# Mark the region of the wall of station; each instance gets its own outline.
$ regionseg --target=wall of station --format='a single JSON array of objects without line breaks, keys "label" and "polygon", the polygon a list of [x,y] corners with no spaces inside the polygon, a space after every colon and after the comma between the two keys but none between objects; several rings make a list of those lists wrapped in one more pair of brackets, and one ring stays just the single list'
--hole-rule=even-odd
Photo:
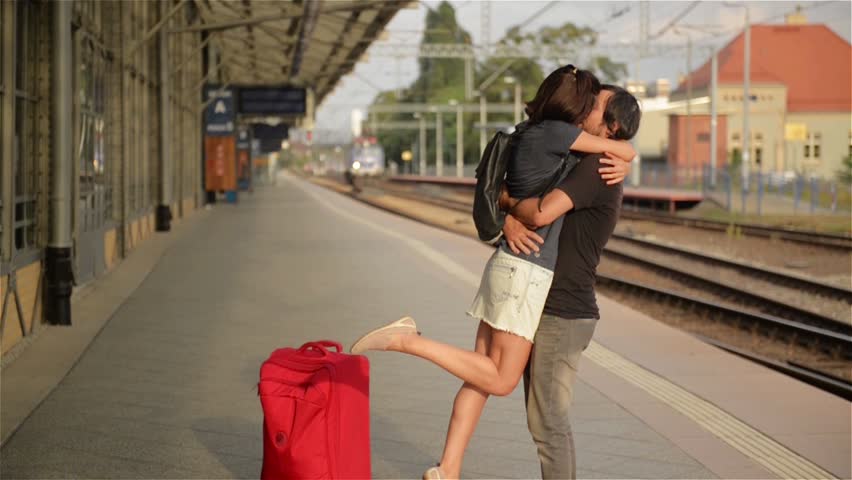
[{"label": "wall of station", "polygon": [[[0,149],[2,160],[0,175],[0,314],[2,353],[8,352],[44,320],[45,282],[45,253],[49,243],[54,213],[51,209],[54,146],[53,82],[71,81],[73,144],[70,205],[74,286],[84,285],[118,265],[127,255],[155,233],[158,223],[156,213],[166,197],[174,224],[190,214],[202,204],[201,115],[201,88],[204,83],[202,33],[157,35],[156,27],[165,18],[162,28],[196,23],[190,2],[128,2],[117,0],[73,0],[71,19],[72,78],[56,73],[54,16],[59,2],[13,0],[0,2]],[[164,147],[159,124],[165,111],[170,141]],[[169,88],[162,88],[164,67]],[[161,102],[164,91],[168,97],[165,109]],[[161,41],[166,44],[165,53],[161,52]]]}]

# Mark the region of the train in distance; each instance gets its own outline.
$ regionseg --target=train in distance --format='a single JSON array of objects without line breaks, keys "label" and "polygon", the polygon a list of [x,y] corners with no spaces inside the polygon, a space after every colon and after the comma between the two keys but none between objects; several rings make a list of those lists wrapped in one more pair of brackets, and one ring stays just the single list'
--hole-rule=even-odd
[{"label": "train in distance", "polygon": [[356,176],[375,176],[382,175],[385,171],[386,166],[384,150],[375,137],[359,137],[353,140],[352,147],[348,154],[346,168],[350,173]]}]

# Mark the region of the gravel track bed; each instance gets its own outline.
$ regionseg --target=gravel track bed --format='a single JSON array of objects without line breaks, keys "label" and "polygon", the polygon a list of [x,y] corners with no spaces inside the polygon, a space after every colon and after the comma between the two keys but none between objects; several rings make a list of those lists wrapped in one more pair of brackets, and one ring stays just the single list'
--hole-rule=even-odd
[{"label": "gravel track bed", "polygon": [[774,239],[744,236],[736,237],[723,232],[717,232],[675,225],[670,225],[638,220],[620,219],[617,228],[618,233],[632,233],[686,247],[697,248],[747,262],[784,269],[810,276],[822,281],[848,287],[852,284],[852,252],[842,252],[837,250]]},{"label": "gravel track bed", "polygon": [[[683,307],[677,307],[637,296],[600,284],[597,288],[600,294],[643,313],[657,320],[689,333],[702,335],[768,358],[783,362],[793,362],[852,382],[852,369],[849,362],[797,345],[791,345],[776,338],[771,338],[719,322],[703,318]],[[602,261],[601,272],[615,276],[623,272],[619,269],[604,269]],[[663,285],[654,283],[661,288],[670,288]]]},{"label": "gravel track bed", "polygon": [[648,260],[695,274],[705,278],[754,293],[826,316],[847,324],[852,323],[850,316],[850,310],[852,306],[849,302],[820,296],[798,289],[776,284],[768,280],[762,279],[743,272],[733,267],[723,267],[708,264],[700,260],[687,258],[679,254],[669,254],[656,249],[643,247],[633,243],[613,238],[608,242],[608,247]]}]

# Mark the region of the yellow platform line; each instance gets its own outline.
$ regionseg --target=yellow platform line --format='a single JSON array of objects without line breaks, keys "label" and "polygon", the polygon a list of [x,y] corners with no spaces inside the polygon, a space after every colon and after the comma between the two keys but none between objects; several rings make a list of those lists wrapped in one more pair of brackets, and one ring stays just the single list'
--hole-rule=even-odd
[{"label": "yellow platform line", "polygon": [[592,361],[662,401],[667,405],[694,421],[703,428],[781,478],[836,479],[832,474],[711,403],[656,374],[651,372],[593,341],[584,354]]}]

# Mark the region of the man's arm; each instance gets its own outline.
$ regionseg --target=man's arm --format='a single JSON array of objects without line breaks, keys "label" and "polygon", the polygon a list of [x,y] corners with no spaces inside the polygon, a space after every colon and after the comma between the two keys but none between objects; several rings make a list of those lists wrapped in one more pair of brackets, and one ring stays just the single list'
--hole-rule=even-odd
[{"label": "man's arm", "polygon": [[539,198],[531,198],[519,200],[510,197],[504,185],[501,193],[499,204],[501,209],[514,216],[514,220],[521,222],[528,228],[537,228],[550,224],[562,215],[573,209],[574,204],[570,197],[562,190],[557,188],[547,194],[541,201],[541,208],[539,208]]},{"label": "man's arm", "polygon": [[541,208],[539,208],[539,198],[531,198],[516,202],[515,206],[511,208],[510,213],[523,223],[532,227],[537,228],[550,224],[558,218],[574,208],[574,203],[567,193],[560,189],[555,189],[550,192],[541,200]]}]

